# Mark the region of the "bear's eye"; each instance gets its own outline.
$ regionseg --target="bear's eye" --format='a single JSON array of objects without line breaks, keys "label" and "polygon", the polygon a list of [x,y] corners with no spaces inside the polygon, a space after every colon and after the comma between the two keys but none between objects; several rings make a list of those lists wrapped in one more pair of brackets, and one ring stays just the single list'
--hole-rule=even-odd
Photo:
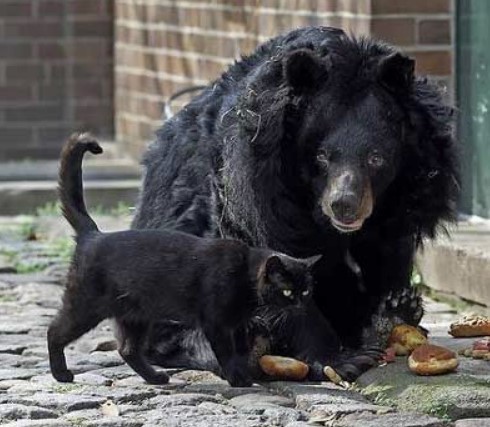
[{"label": "bear's eye", "polygon": [[384,163],[384,159],[380,154],[376,153],[373,154],[368,157],[368,162],[369,166],[376,168],[377,168],[381,167]]},{"label": "bear's eye", "polygon": [[330,158],[329,154],[324,150],[320,150],[317,154],[316,158],[319,163],[323,165],[328,165]]},{"label": "bear's eye", "polygon": [[310,291],[308,290],[306,290],[302,292],[302,295],[305,296],[309,295]]},{"label": "bear's eye", "polygon": [[292,291],[288,289],[286,289],[282,291],[282,292],[285,297],[289,297],[288,298],[292,296]]}]

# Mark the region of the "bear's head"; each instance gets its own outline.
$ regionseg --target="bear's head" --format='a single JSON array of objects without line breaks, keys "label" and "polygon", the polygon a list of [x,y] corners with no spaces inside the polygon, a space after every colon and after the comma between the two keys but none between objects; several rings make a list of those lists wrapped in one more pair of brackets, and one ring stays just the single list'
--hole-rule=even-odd
[{"label": "bear's head", "polygon": [[412,234],[418,240],[425,235],[432,236],[441,220],[451,219],[454,212],[459,180],[456,151],[451,129],[453,109],[443,103],[439,88],[414,76],[414,61],[391,48],[379,43],[343,37],[318,48],[311,46],[282,52],[262,67],[261,73],[252,81],[241,108],[250,115],[242,120],[243,135],[248,135],[256,161],[262,164],[258,171],[271,172],[281,176],[277,195],[272,184],[264,185],[264,176],[256,181],[266,188],[268,198],[277,205],[287,192],[297,205],[307,206],[315,222],[322,227],[332,226],[342,233],[359,231],[369,223],[378,223],[404,234]]},{"label": "bear's head", "polygon": [[[407,116],[395,96],[395,91],[399,94],[407,93],[413,83],[414,61],[397,53],[388,55],[379,60],[373,73],[377,79],[369,81],[363,76],[353,76],[348,73],[346,77],[331,67],[332,75],[327,72],[321,74],[315,67],[322,69],[323,65],[312,53],[306,61],[307,51],[297,51],[288,56],[285,75],[292,86],[297,87],[296,79],[300,76],[311,84],[316,79],[321,90],[311,94],[301,125],[296,135],[296,142],[301,149],[303,160],[301,170],[302,179],[310,183],[320,215],[328,217],[332,225],[341,232],[358,231],[372,214],[376,203],[398,174],[402,161],[402,142],[406,136]],[[301,60],[302,67],[291,63]]]}]

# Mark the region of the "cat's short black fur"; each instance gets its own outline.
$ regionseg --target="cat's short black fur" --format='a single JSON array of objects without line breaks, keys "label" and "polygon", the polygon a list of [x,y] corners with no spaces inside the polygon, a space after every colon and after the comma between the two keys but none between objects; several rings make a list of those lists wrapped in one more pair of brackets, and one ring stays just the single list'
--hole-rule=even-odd
[{"label": "cat's short black fur", "polygon": [[261,304],[280,306],[285,310],[300,310],[309,301],[313,283],[309,269],[318,257],[305,260],[299,260],[267,249],[249,248],[244,243],[234,240],[200,238],[176,231],[134,230],[102,234],[88,214],[84,204],[81,174],[81,162],[85,152],[102,153],[102,148],[89,134],[73,135],[62,152],[60,175],[60,197],[64,215],[76,232],[77,245],[70,270],[62,307],[48,330],[48,348],[52,374],[58,381],[71,382],[74,376],[67,368],[63,348],[107,318],[115,318],[120,354],[127,363],[149,383],[158,384],[169,382],[166,372],[157,372],[144,357],[145,341],[153,322],[164,319],[202,328],[221,366],[224,377],[234,386],[249,386],[252,382],[248,369],[249,342],[246,325]]}]

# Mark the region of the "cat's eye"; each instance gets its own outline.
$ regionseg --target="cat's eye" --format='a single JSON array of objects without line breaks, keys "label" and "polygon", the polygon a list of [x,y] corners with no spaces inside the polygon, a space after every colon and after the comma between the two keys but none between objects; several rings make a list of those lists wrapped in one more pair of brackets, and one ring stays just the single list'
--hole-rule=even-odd
[{"label": "cat's eye", "polygon": [[306,296],[309,295],[310,291],[308,290],[306,290],[302,292],[302,296]]},{"label": "cat's eye", "polygon": [[292,291],[288,289],[286,289],[282,291],[282,292],[285,297],[289,297],[288,298],[292,296]]}]

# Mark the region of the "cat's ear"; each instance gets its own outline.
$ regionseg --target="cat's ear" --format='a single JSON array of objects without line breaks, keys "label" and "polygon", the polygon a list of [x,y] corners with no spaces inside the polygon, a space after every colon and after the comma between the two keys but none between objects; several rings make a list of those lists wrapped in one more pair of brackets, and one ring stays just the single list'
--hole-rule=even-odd
[{"label": "cat's ear", "polygon": [[265,265],[265,278],[272,282],[282,281],[284,277],[284,273],[286,269],[284,264],[280,257],[276,255],[272,255],[267,258]]},{"label": "cat's ear", "polygon": [[314,265],[322,259],[323,255],[321,253],[320,255],[316,255],[302,260],[309,268],[313,267]]}]

